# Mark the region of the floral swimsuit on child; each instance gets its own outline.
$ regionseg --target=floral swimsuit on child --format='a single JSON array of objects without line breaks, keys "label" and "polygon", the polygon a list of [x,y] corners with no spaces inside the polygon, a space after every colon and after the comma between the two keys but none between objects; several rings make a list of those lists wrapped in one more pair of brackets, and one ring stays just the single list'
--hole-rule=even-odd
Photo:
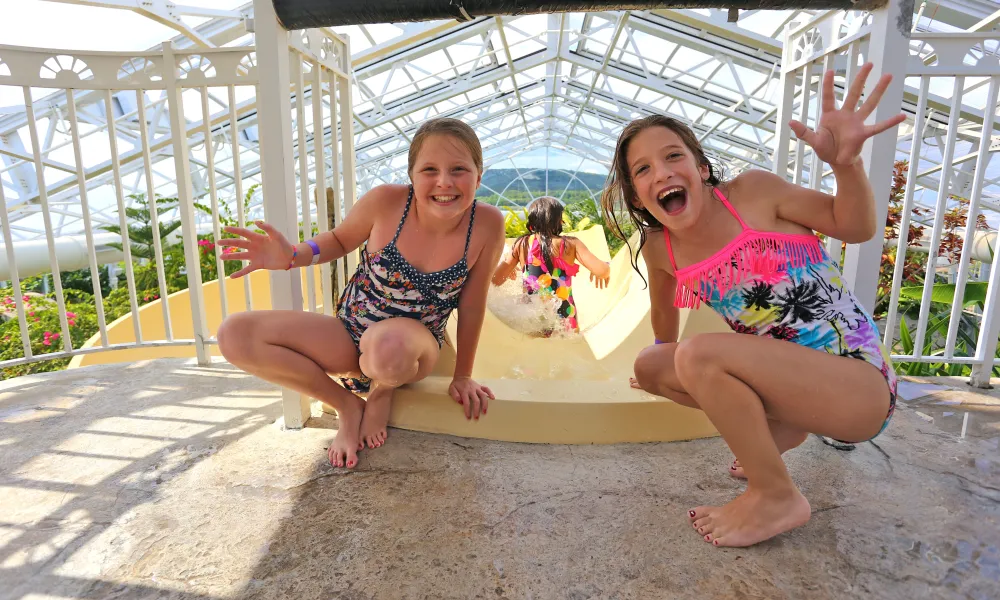
[{"label": "floral swimsuit on child", "polygon": [[886,351],[880,342],[878,327],[843,281],[841,272],[816,235],[756,231],[748,226],[721,192],[713,188],[714,193],[741,225],[742,233],[712,257],[678,270],[673,254],[668,230],[664,228],[665,242],[678,284],[674,305],[680,308],[696,308],[703,302],[725,319],[732,331],[787,341],[835,355],[849,357],[870,363],[882,373],[890,391],[890,407],[879,434],[888,425],[896,403],[897,379]]},{"label": "floral swimsuit on child", "polygon": [[537,236],[532,236],[529,250],[526,257],[523,278],[524,289],[527,294],[538,294],[544,297],[555,297],[562,301],[557,311],[564,324],[567,331],[579,332],[576,306],[572,294],[572,279],[579,271],[580,265],[567,263],[563,257],[566,243],[565,237],[562,239],[558,256],[552,257],[550,263],[546,262]]},{"label": "floral swimsuit on child", "polygon": [[[460,293],[469,273],[467,255],[475,218],[476,201],[473,201],[463,257],[451,267],[431,273],[423,273],[411,265],[400,252],[396,244],[412,203],[414,192],[411,185],[402,217],[392,240],[378,252],[369,252],[366,243],[362,250],[360,263],[339,300],[337,314],[360,351],[360,340],[365,330],[372,325],[385,319],[401,317],[416,319],[426,326],[440,346],[444,344],[445,330],[451,312],[458,307]],[[354,394],[365,394],[370,390],[371,379],[364,376],[360,378],[339,378],[343,386]]]}]

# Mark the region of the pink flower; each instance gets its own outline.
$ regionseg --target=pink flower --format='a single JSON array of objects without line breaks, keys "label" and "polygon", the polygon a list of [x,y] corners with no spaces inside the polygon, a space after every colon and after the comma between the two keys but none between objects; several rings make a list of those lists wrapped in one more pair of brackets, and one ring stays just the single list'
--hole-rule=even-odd
[{"label": "pink flower", "polygon": [[66,314],[69,319],[72,319],[76,317],[75,313],[71,312],[67,312]]},{"label": "pink flower", "polygon": [[51,339],[53,340],[57,340],[60,336],[60,334],[58,333],[54,333],[51,335]]},{"label": "pink flower", "polygon": [[35,316],[35,312],[34,311],[30,311],[32,312],[29,312],[29,316],[35,317],[33,316]]},{"label": "pink flower", "polygon": [[47,346],[51,346],[51,342],[49,340],[45,340],[44,342],[43,340],[43,345]]},{"label": "pink flower", "polygon": [[68,323],[71,326],[75,326],[76,324],[77,323],[73,320],[69,320]]}]

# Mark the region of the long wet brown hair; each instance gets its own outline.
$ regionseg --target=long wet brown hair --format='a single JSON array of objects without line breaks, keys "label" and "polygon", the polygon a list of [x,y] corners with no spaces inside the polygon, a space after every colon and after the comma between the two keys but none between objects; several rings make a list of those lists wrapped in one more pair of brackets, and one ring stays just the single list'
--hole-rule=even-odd
[{"label": "long wet brown hair", "polygon": [[563,216],[564,208],[557,198],[549,196],[542,196],[533,201],[527,209],[527,228],[529,233],[518,238],[514,244],[517,254],[523,249],[525,258],[527,261],[528,239],[532,234],[538,235],[539,243],[544,261],[551,269],[551,242],[552,238],[561,236],[563,229]]},{"label": "long wet brown hair", "polygon": [[[707,166],[710,174],[704,183],[709,186],[718,186],[722,181],[720,171],[709,159],[693,131],[684,123],[676,119],[662,115],[654,114],[631,122],[624,128],[618,139],[608,180],[601,198],[602,211],[605,221],[611,228],[614,235],[625,241],[629,249],[632,266],[638,273],[638,255],[647,240],[647,230],[662,229],[663,225],[647,210],[640,204],[630,176],[627,159],[627,155],[630,143],[643,130],[654,127],[663,127],[674,132],[694,155],[699,166]],[[619,220],[625,220],[626,214],[629,221],[639,232],[639,242],[637,248],[633,250]]]}]

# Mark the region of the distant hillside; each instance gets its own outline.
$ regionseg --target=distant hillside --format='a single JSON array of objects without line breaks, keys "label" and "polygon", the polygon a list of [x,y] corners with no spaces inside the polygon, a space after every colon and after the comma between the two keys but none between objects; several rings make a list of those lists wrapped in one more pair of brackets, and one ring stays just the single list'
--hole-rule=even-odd
[{"label": "distant hillside", "polygon": [[[568,191],[584,191],[589,187],[591,191],[595,193],[604,187],[606,176],[590,173],[577,173],[577,179],[571,180],[570,175],[563,171],[549,170],[548,175],[548,189],[550,194],[557,195],[563,191],[569,183]],[[485,185],[498,193],[511,184],[507,192],[524,192],[524,186],[519,182],[515,182],[518,176],[517,169],[489,169],[484,174],[482,182],[484,186],[480,188],[477,194],[480,197],[486,197],[494,194]],[[522,172],[524,176],[524,181],[534,195],[545,193],[546,185],[546,174],[544,170],[537,170],[530,173]]]}]

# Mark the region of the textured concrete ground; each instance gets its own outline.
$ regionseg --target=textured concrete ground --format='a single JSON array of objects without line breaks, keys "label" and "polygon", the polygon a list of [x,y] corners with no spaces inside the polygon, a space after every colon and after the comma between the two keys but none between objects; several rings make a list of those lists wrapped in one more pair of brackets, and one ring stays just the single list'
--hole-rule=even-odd
[{"label": "textured concrete ground", "polygon": [[815,515],[807,526],[750,549],[719,549],[705,544],[688,526],[684,511],[695,504],[725,502],[743,488],[725,474],[730,455],[720,438],[683,443],[606,446],[516,445],[392,430],[388,446],[365,454],[356,472],[335,471],[326,464],[324,448],[335,433],[336,419],[321,414],[303,431],[283,431],[274,424],[280,413],[277,390],[222,363],[200,368],[178,359],[96,367],[0,382],[0,599],[110,598],[251,599],[546,598],[954,598],[997,599],[1000,592],[1000,400],[945,380],[956,389],[907,385],[899,411],[887,434],[850,452],[836,451],[815,437],[787,456],[792,474],[813,505]]}]

